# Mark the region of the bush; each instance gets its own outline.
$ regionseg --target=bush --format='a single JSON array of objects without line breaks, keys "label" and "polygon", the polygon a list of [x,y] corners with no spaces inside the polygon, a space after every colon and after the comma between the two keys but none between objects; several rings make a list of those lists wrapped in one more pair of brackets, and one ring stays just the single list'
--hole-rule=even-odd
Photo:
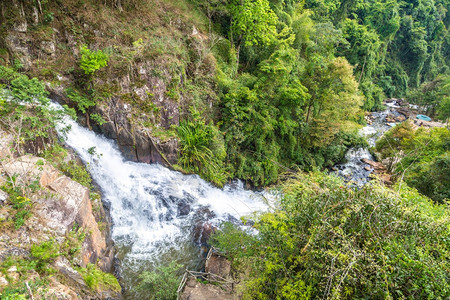
[{"label": "bush", "polygon": [[49,107],[48,93],[45,88],[45,85],[36,78],[30,79],[25,75],[21,75],[16,73],[11,69],[3,67],[0,70],[0,76],[5,76],[0,78],[10,82],[8,89],[0,91],[2,98],[11,97],[9,101],[4,101],[0,114],[0,125],[1,125],[15,135],[15,146],[21,155],[24,151],[38,153],[57,140],[56,125],[62,121],[64,111],[59,110]]},{"label": "bush", "polygon": [[100,50],[94,51],[89,50],[85,44],[80,49],[81,54],[80,67],[86,75],[93,75],[97,71],[103,67],[107,66],[109,59],[109,55]]},{"label": "bush", "polygon": [[77,91],[72,88],[66,88],[65,92],[68,98],[75,103],[78,110],[83,113],[87,113],[88,109],[96,105],[95,101],[89,98],[79,94]]},{"label": "bush", "polygon": [[219,233],[213,237],[217,246],[233,256],[235,265],[249,274],[245,279],[244,299],[390,299],[447,299],[450,294],[449,255],[448,237],[450,233],[448,207],[435,205],[429,199],[404,185],[395,188],[398,193],[379,185],[367,186],[359,190],[346,187],[340,178],[320,173],[314,173],[307,175],[300,175],[288,181],[283,187],[284,197],[273,212],[261,214],[254,226],[258,231],[258,235],[250,235],[240,230]]},{"label": "bush", "polygon": [[173,261],[168,266],[159,268],[154,272],[145,272],[140,275],[141,282],[138,287],[139,290],[143,291],[145,290],[150,299],[165,300],[174,300],[178,298],[176,293],[179,283],[177,272],[182,266]]},{"label": "bush", "polygon": [[30,186],[20,188],[14,185],[15,177],[13,176],[11,181],[4,185],[0,187],[0,189],[8,193],[9,195],[10,201],[14,210],[13,215],[14,224],[14,228],[17,230],[22,227],[25,223],[26,219],[28,219],[31,215],[31,211],[32,204],[31,200],[27,197],[22,195],[24,190],[29,190]]},{"label": "bush", "polygon": [[79,268],[78,270],[82,276],[88,287],[94,290],[99,291],[103,289],[108,289],[115,292],[121,292],[121,287],[118,282],[114,275],[107,273],[105,273],[100,270],[93,264],[88,264],[86,268]]},{"label": "bush", "polygon": [[36,261],[36,270],[41,273],[45,273],[51,270],[47,267],[49,263],[51,263],[56,257],[60,256],[60,247],[58,243],[52,240],[48,241],[40,244],[31,246],[31,255]]},{"label": "bush", "polygon": [[108,289],[114,292],[120,292],[122,288],[121,288],[119,283],[114,275],[100,271],[96,266],[92,264],[88,264],[85,268],[78,268],[78,272],[79,272],[90,289],[97,291],[99,291],[104,289]]},{"label": "bush", "polygon": [[198,174],[206,179],[222,186],[227,178],[223,161],[226,155],[224,143],[223,139],[218,128],[212,124],[207,124],[197,111],[192,110],[192,121],[187,121],[181,122],[178,128],[178,136],[180,139],[180,153],[179,162],[185,170],[191,171]]}]

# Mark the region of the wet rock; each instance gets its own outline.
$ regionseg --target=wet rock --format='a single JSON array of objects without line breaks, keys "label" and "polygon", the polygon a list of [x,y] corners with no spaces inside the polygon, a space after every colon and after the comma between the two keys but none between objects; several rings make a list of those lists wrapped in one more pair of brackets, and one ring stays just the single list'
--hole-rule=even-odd
[{"label": "wet rock", "polygon": [[411,112],[406,108],[403,107],[398,109],[397,108],[397,112],[400,114],[404,115],[406,118],[410,116]]},{"label": "wet rock", "polygon": [[207,222],[199,222],[195,225],[194,232],[194,242],[198,243],[199,244],[206,244],[209,239],[211,235],[216,229],[211,223]]},{"label": "wet rock", "polygon": [[371,171],[372,170],[369,166],[365,166],[364,169],[367,171]]},{"label": "wet rock", "polygon": [[369,159],[365,158],[361,159],[361,161],[369,165],[375,169],[376,170],[384,170],[386,169],[382,163],[373,161]]},{"label": "wet rock", "polygon": [[189,204],[187,203],[181,202],[183,203],[178,203],[177,216],[185,216],[189,214],[191,210],[191,208]]}]

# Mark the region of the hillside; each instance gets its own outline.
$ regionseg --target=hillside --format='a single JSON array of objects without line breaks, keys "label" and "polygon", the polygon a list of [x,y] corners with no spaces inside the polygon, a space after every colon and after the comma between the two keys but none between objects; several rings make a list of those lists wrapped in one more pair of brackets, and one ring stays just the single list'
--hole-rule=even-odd
[{"label": "hillside", "polygon": [[[145,281],[161,280],[157,263],[146,261],[142,265],[119,267],[142,239],[148,246],[174,244],[177,249],[166,247],[160,260],[169,265],[166,283],[174,285],[177,268],[164,256],[179,255],[191,266],[201,247],[209,247],[209,236],[217,230],[214,241],[241,265],[235,268],[244,281],[242,294],[249,299],[356,298],[373,293],[373,298],[445,298],[448,293],[448,262],[440,258],[448,254],[448,245],[442,241],[448,235],[450,78],[450,2],[445,0],[370,0],[366,1],[318,0],[6,0],[0,2],[0,133],[9,140],[1,145],[0,189],[0,228],[7,230],[0,244],[0,280],[9,296],[30,297],[23,280],[40,282],[31,288],[45,298],[45,283],[78,297],[103,298],[102,293],[119,298],[117,280],[109,272],[125,274],[120,280],[125,299],[146,298]],[[52,185],[39,182],[43,164],[84,193],[73,197],[88,216],[68,218],[60,232],[35,225],[49,222],[42,211],[55,209]],[[240,226],[247,222],[243,214],[266,187],[278,188],[285,196],[275,202],[268,213],[256,215],[250,222],[262,235],[249,235],[230,225],[218,230],[225,220]],[[328,174],[346,163],[349,150],[363,149],[372,166],[355,156],[368,187],[357,186]],[[32,160],[35,178],[25,184],[14,170],[8,172],[7,164]],[[418,113],[442,128],[418,129],[408,119],[415,119]],[[370,178],[374,165],[385,173],[389,187],[383,186]],[[61,259],[80,284],[67,282],[60,275]],[[69,129],[60,126],[70,115],[79,135],[67,140]],[[375,115],[385,119],[371,127],[372,136],[362,136],[360,129],[375,122]],[[301,209],[306,208],[312,212],[325,210],[332,215],[309,218]],[[186,244],[176,245],[178,236],[160,232],[168,228],[190,241]],[[127,233],[114,235],[114,224],[121,224]],[[9,240],[20,253],[9,254]],[[339,283],[333,280],[333,272],[342,272]],[[368,227],[376,210],[376,228]],[[271,250],[281,245],[288,250],[277,253]],[[118,271],[113,267],[113,259],[120,258]],[[163,290],[171,299],[173,286]],[[63,105],[63,110],[56,110],[52,101]],[[267,258],[262,265],[255,262],[259,257]],[[254,245],[258,252],[245,252]],[[51,232],[41,237],[40,229]],[[342,247],[354,254],[340,252]]]}]

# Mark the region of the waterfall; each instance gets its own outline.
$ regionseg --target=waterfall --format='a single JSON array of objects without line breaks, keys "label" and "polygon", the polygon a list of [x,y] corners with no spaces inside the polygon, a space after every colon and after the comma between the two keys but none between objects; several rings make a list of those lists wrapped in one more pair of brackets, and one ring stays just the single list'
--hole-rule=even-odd
[{"label": "waterfall", "polygon": [[72,128],[66,134],[66,144],[74,149],[85,163],[91,175],[102,191],[102,199],[109,208],[112,221],[112,238],[118,247],[125,282],[127,282],[127,274],[134,274],[129,281],[132,286],[136,281],[136,274],[152,265],[161,264],[161,256],[167,262],[170,256],[174,259],[184,257],[187,264],[199,255],[199,248],[193,246],[195,242],[201,243],[201,232],[196,237],[195,228],[206,222],[214,227],[226,220],[237,222],[242,217],[257,211],[267,210],[268,206],[264,196],[260,193],[245,190],[242,183],[238,181],[221,189],[217,188],[206,182],[196,175],[185,175],[156,164],[148,164],[131,162],[124,159],[114,142],[81,126],[67,118],[65,122]]}]

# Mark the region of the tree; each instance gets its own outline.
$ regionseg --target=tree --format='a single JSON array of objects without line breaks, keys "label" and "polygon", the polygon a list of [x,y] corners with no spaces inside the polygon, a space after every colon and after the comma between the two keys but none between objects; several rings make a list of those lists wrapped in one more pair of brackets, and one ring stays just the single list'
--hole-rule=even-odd
[{"label": "tree", "polygon": [[329,61],[311,61],[307,67],[310,77],[306,79],[303,83],[307,87],[311,97],[305,109],[306,113],[306,121],[311,127],[310,139],[312,145],[327,145],[331,140],[335,134],[348,125],[347,121],[356,121],[362,104],[362,98],[359,94],[358,89],[358,85],[353,75],[353,69],[346,59],[341,57],[333,59]]},{"label": "tree", "polygon": [[166,300],[173,300],[177,299],[177,289],[179,282],[177,274],[182,266],[174,261],[165,266],[158,267],[156,271],[150,272],[144,272],[138,277],[142,280],[138,286],[138,290],[145,291],[145,295],[147,299]]},{"label": "tree", "polygon": [[245,46],[260,45],[267,45],[272,42],[276,33],[276,27],[275,27],[278,18],[270,7],[268,0],[232,0],[229,6],[229,8],[231,15],[231,41],[233,41],[236,36],[237,52],[237,63],[239,63],[239,57],[241,45],[244,41]]}]

